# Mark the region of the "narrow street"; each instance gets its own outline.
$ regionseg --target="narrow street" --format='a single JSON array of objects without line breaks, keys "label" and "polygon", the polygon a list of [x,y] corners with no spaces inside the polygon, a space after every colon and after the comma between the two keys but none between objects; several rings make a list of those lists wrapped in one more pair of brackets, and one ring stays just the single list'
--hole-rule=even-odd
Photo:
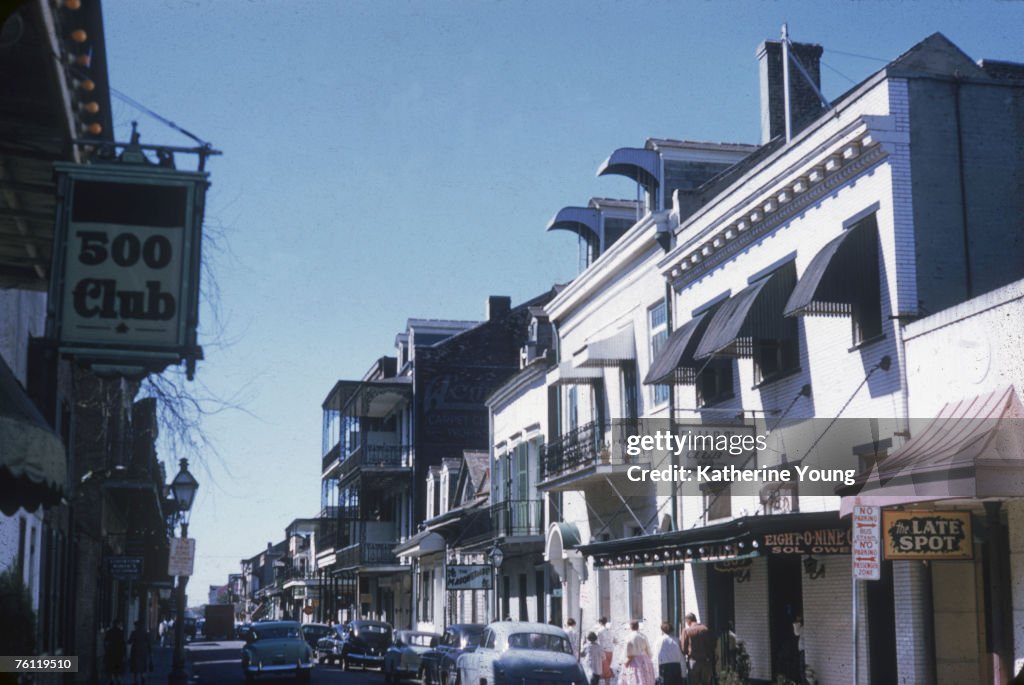
[{"label": "narrow street", "polygon": [[[192,683],[202,685],[239,685],[245,682],[240,665],[240,653],[244,643],[240,641],[221,641],[219,642],[194,642],[187,647],[189,659],[193,676]],[[378,670],[361,670],[357,668],[345,673],[336,665],[318,665],[314,668],[311,682],[316,684],[383,685],[384,679]],[[257,683],[274,683],[295,682],[292,678],[268,678],[258,678]],[[420,681],[404,681],[408,683],[417,683]]]}]

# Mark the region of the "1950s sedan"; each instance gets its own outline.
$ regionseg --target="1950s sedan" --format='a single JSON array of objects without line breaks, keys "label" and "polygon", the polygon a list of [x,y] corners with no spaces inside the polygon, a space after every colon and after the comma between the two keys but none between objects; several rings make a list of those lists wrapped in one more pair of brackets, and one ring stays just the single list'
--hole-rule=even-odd
[{"label": "1950s sedan", "polygon": [[386,683],[397,683],[404,677],[422,677],[421,662],[421,657],[433,647],[437,645],[440,635],[435,633],[406,630],[395,631],[394,641],[386,651],[382,668]]},{"label": "1950s sedan", "polygon": [[292,675],[300,682],[309,682],[313,665],[312,650],[303,638],[299,624],[293,621],[273,621],[256,623],[251,626],[245,636],[245,644],[242,650],[241,663],[246,682],[252,682],[256,676],[265,675],[278,677]]},{"label": "1950s sedan", "polygon": [[586,676],[573,654],[567,634],[559,628],[547,624],[504,621],[489,624],[482,635],[480,644],[472,651],[459,656],[457,663],[459,685],[491,685],[571,683],[575,685],[585,685]]}]

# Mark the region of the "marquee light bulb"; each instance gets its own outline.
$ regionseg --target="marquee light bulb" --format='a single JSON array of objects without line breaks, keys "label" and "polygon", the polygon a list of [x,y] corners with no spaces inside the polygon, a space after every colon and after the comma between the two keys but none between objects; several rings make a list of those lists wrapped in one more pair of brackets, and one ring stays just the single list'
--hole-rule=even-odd
[{"label": "marquee light bulb", "polygon": [[78,43],[84,43],[88,38],[87,32],[81,29],[77,29],[72,31],[70,35],[71,40]]}]

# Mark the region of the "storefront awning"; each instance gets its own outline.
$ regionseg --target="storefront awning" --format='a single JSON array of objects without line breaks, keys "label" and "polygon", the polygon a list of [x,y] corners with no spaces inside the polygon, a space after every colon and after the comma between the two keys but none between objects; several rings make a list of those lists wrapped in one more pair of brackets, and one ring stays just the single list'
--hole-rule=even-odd
[{"label": "storefront awning", "polygon": [[659,184],[660,157],[657,151],[641,148],[621,148],[614,151],[611,156],[602,163],[597,172],[597,176],[610,175],[620,175],[625,176],[648,188],[657,188]]},{"label": "storefront awning", "polygon": [[53,432],[5,362],[0,357],[0,511],[11,516],[21,507],[30,510],[56,504],[65,491],[67,465],[65,448],[59,437]]},{"label": "storefront awning", "polygon": [[[852,306],[860,294],[871,295],[877,290],[878,268],[877,228],[873,216],[870,221],[861,222],[827,243],[813,258],[796,285],[784,309],[784,316],[811,314],[840,315],[850,315]],[[873,293],[860,293],[869,288]]]},{"label": "storefront awning", "polygon": [[573,356],[573,363],[578,367],[595,367],[616,366],[636,359],[636,351],[632,324],[610,336],[589,343]]},{"label": "storefront awning", "polygon": [[445,550],[445,540],[440,534],[427,530],[423,530],[402,543],[395,547],[395,555],[401,558],[416,558],[430,554],[441,553]]},{"label": "storefront awning", "polygon": [[687,563],[719,563],[765,555],[832,554],[849,554],[849,524],[841,522],[837,511],[741,517],[724,523],[685,530],[594,543],[577,548],[585,555],[593,558],[596,568],[618,569],[678,567]]},{"label": "storefront awning", "polygon": [[906,443],[863,475],[863,484],[856,496],[843,497],[842,508],[844,516],[857,504],[889,506],[936,500],[1024,497],[1024,407],[1013,386],[1006,386],[990,393],[945,404],[939,413]]},{"label": "storefront awning", "polygon": [[[683,368],[692,370],[698,366],[694,356],[697,345],[712,317],[706,311],[692,319],[672,333],[654,360],[643,382],[648,385],[664,384],[674,382],[682,382],[677,372]],[[692,379],[687,378],[690,383]]]}]

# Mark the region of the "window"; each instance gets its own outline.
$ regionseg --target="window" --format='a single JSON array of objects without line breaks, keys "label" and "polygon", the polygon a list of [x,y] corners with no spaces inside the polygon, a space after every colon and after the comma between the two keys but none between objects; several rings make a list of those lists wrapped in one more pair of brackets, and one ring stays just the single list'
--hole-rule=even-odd
[{"label": "window", "polygon": [[707,362],[697,375],[696,382],[696,391],[697,407],[703,407],[710,406],[734,397],[734,387],[733,364],[732,359],[714,358]]},{"label": "window", "polygon": [[[650,358],[654,359],[668,340],[667,305],[663,300],[648,310],[648,314],[650,337]],[[654,385],[652,392],[652,401],[655,406],[669,401],[670,385]]]},{"label": "window", "polygon": [[795,262],[791,260],[781,266],[769,276],[757,299],[756,304],[748,316],[751,323],[750,328],[752,336],[755,378],[756,383],[765,383],[799,369],[799,328],[797,319],[783,315],[786,304],[796,284]]},{"label": "window", "polygon": [[730,517],[731,515],[731,489],[729,483],[714,483],[706,485],[703,489],[704,491],[704,508],[707,513],[707,521]]},{"label": "window", "polygon": [[634,419],[638,418],[637,375],[636,361],[624,363],[621,369],[622,397],[621,417],[625,419]]},{"label": "window", "polygon": [[882,335],[881,288],[877,227],[875,215],[872,214],[848,230],[857,232],[851,236],[851,248],[859,253],[858,259],[864,271],[858,279],[858,288],[851,300],[851,312],[853,343],[858,345]]},{"label": "window", "polygon": [[575,430],[579,425],[578,408],[579,410],[578,389],[577,385],[571,385],[568,391],[567,421],[570,431]]}]

